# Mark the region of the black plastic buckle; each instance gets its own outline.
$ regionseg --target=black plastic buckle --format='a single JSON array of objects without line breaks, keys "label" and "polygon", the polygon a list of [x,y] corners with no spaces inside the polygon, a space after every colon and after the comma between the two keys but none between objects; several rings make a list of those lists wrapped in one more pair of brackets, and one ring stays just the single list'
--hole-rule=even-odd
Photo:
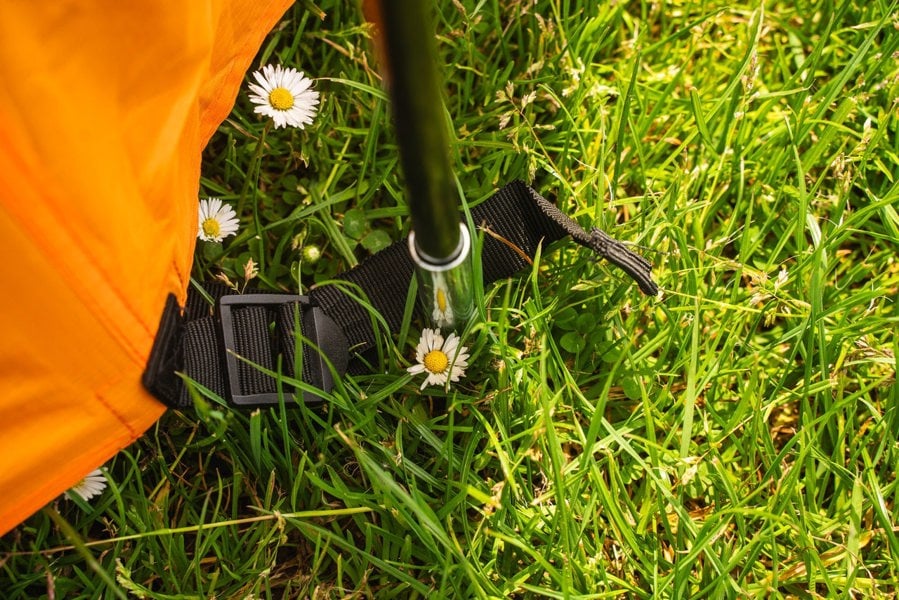
[{"label": "black plastic buckle", "polygon": [[[306,377],[299,373],[293,376],[328,393],[333,388],[334,380],[327,361],[331,362],[338,375],[342,375],[346,369],[348,361],[347,341],[341,329],[317,306],[312,305],[309,296],[281,294],[236,294],[221,297],[218,302],[220,331],[224,352],[224,374],[226,393],[230,402],[240,406],[269,405],[279,403],[278,392],[246,394],[241,390],[238,366],[241,361],[237,353],[234,325],[233,310],[240,307],[299,304],[301,308],[300,318],[303,336],[319,349],[304,352],[303,369]],[[306,403],[318,403],[324,400],[318,395],[307,390],[302,397]],[[271,342],[273,356],[278,354],[275,342]],[[297,344],[297,351],[302,351],[305,344]],[[291,389],[285,389],[284,393],[289,393]],[[287,365],[291,370],[293,365]]]}]

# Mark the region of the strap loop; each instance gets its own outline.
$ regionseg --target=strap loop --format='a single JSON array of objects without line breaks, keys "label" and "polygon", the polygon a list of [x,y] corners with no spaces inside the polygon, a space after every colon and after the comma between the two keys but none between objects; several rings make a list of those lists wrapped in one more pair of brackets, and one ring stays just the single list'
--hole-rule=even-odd
[{"label": "strap loop", "polygon": [[[173,295],[169,296],[143,380],[145,387],[166,404],[176,408],[189,407],[191,400],[178,372],[182,373],[239,407],[278,403],[278,380],[259,368],[293,377],[300,362],[302,366],[302,381],[325,392],[333,388],[332,368],[339,378],[346,372],[349,357],[346,338],[341,328],[306,296],[265,293],[235,294],[220,283],[207,283],[205,290],[216,301],[216,310],[211,313],[211,307],[201,294],[191,289],[188,296],[188,307],[182,314]],[[307,390],[302,397],[306,403],[318,403],[323,398]],[[297,348],[302,348],[301,361],[297,361]],[[287,388],[282,391],[287,395],[294,390]]]},{"label": "strap loop", "polygon": [[[176,371],[183,370],[188,376],[240,406],[277,402],[277,380],[249,364],[247,360],[271,370],[292,374],[297,363],[295,349],[302,346],[302,381],[326,392],[333,388],[332,367],[339,376],[345,372],[362,373],[377,342],[369,309],[343,288],[359,290],[394,333],[401,328],[406,299],[414,268],[404,239],[373,255],[340,277],[347,285],[326,285],[310,290],[308,297],[259,293],[235,295],[222,284],[211,284],[206,290],[218,299],[218,315],[210,314],[209,306],[192,289],[183,315],[172,295],[168,298],[143,382],[158,399],[175,408],[189,405],[190,400]],[[490,233],[484,237],[481,253],[484,284],[514,275],[529,264],[539,247],[569,235],[578,243],[621,268],[634,279],[645,294],[655,296],[659,290],[651,276],[651,263],[596,227],[588,232],[522,181],[515,181],[497,191],[491,198],[470,210],[474,225]],[[320,402],[318,394],[304,393],[304,402]],[[302,330],[295,332],[297,322]]]}]

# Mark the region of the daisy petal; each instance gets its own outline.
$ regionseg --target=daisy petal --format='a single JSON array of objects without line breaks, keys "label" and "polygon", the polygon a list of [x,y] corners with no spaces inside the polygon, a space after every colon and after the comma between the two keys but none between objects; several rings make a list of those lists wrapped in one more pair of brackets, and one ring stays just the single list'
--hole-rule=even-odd
[{"label": "daisy petal", "polygon": [[460,345],[460,339],[453,331],[445,340],[438,329],[424,328],[416,348],[416,363],[407,369],[408,373],[415,375],[422,373],[427,373],[425,379],[421,385],[421,390],[430,385],[446,386],[448,381],[457,381],[464,376],[465,369],[469,355],[466,347]]},{"label": "daisy petal", "polygon": [[214,198],[209,198],[200,201],[198,216],[198,238],[203,241],[214,242],[220,242],[225,238],[236,233],[239,227],[239,220],[230,205],[224,205],[220,199]]},{"label": "daisy petal", "polygon": [[270,117],[274,122],[275,128],[290,127],[302,128],[312,123],[319,104],[320,97],[317,91],[312,90],[313,81],[305,76],[304,73],[290,67],[284,68],[280,65],[265,65],[261,70],[253,73],[253,77],[259,85],[249,82],[250,101],[256,105],[254,112]]}]

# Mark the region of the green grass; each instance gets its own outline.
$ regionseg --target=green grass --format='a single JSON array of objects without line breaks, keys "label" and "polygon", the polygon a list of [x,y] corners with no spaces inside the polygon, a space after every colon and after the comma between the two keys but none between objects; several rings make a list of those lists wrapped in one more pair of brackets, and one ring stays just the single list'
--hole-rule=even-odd
[{"label": "green grass", "polygon": [[[899,23],[895,1],[739,4],[720,2],[467,2],[443,2],[438,34],[455,141],[453,163],[468,205],[476,205],[506,181],[524,177],[584,225],[599,225],[650,257],[665,296],[647,299],[621,274],[568,242],[545,248],[532,271],[480,290],[484,316],[464,334],[473,356],[466,378],[449,391],[422,392],[406,372],[421,322],[383,342],[381,374],[346,379],[322,410],[281,407],[248,413],[208,404],[167,414],[147,435],[106,464],[112,487],[92,504],[59,500],[0,541],[0,585],[6,598],[308,598],[735,598],[896,597],[899,578],[896,469],[899,459],[898,313],[899,273]],[[221,246],[199,243],[195,279],[222,272],[239,282],[248,257],[261,265],[257,285],[297,291],[328,279],[408,231],[407,206],[385,97],[376,73],[367,29],[354,3],[324,1],[298,3],[272,33],[255,64],[291,64],[317,78],[324,102],[315,123],[305,130],[273,130],[253,114],[245,92],[205,152],[201,195],[221,196],[241,210],[242,232]],[[301,259],[310,244],[323,252],[318,263]]]}]

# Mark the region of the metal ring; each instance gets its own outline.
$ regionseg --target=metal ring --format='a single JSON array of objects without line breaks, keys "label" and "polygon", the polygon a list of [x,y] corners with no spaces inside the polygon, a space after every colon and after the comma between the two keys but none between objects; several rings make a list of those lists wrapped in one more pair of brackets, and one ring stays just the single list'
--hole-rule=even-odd
[{"label": "metal ring", "polygon": [[427,256],[420,253],[417,249],[414,241],[415,237],[414,231],[409,234],[408,239],[408,243],[410,255],[413,261],[418,267],[431,272],[443,272],[451,270],[463,264],[470,254],[471,246],[471,240],[469,232],[466,226],[460,222],[460,233],[461,233],[459,246],[455,255],[449,262],[437,263],[429,261]]}]

